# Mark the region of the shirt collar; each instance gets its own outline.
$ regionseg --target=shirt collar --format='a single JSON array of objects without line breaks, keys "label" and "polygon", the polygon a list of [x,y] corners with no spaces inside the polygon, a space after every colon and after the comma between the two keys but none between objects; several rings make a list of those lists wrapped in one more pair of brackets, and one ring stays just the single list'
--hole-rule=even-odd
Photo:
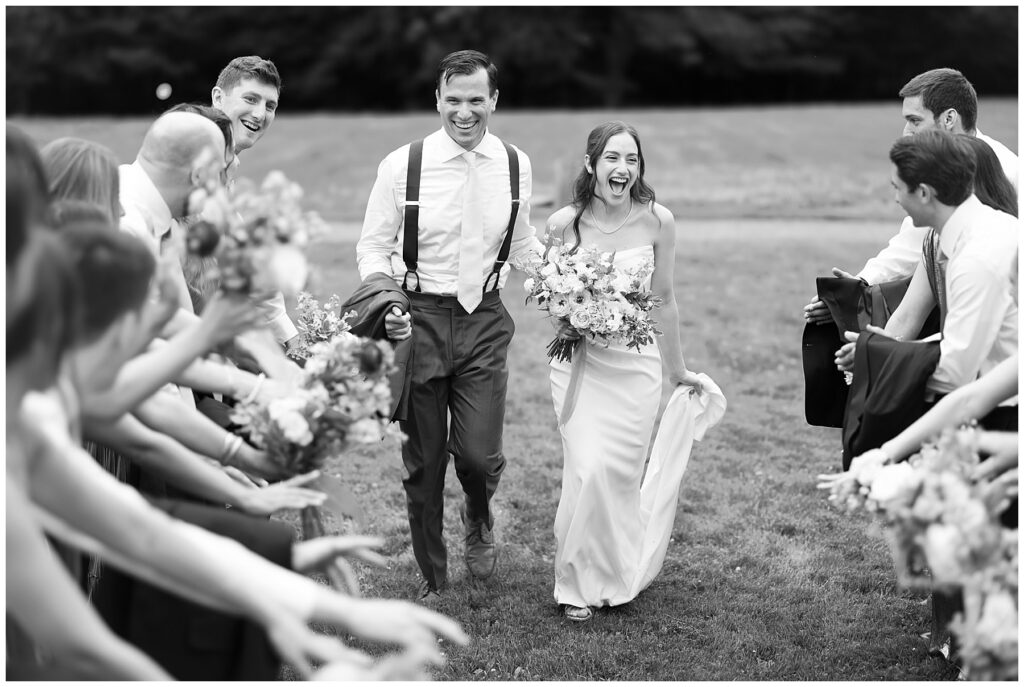
[{"label": "shirt collar", "polygon": [[972,194],[969,198],[962,203],[950,216],[940,232],[939,245],[942,252],[946,257],[951,257],[964,231],[970,224],[975,214],[983,205],[976,195]]},{"label": "shirt collar", "polygon": [[[442,128],[439,135],[441,149],[439,154],[442,161],[447,162],[461,156],[467,151],[450,137]],[[497,153],[502,152],[503,148],[499,138],[486,131],[481,142],[472,150],[479,155],[488,158],[492,158],[497,157]]]},{"label": "shirt collar", "polygon": [[157,188],[137,160],[130,164],[120,166],[120,189],[119,194],[123,203],[127,200],[131,204],[136,206],[150,217],[154,228],[160,232],[166,231],[170,226],[173,218],[170,209]]}]

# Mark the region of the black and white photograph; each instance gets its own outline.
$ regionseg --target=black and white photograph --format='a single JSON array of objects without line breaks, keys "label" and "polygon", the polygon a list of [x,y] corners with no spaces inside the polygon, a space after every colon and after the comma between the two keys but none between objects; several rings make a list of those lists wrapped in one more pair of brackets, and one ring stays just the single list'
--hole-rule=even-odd
[{"label": "black and white photograph", "polygon": [[6,4],[6,681],[821,682],[1018,681],[1019,5],[961,5],[130,5]]}]

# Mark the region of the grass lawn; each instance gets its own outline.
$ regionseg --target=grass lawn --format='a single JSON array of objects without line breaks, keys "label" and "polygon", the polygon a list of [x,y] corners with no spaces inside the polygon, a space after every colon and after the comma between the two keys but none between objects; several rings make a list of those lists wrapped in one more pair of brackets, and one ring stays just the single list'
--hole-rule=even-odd
[{"label": "grass lawn", "polygon": [[[595,123],[620,117],[636,124],[644,140],[649,180],[679,221],[676,281],[684,350],[690,368],[714,377],[730,401],[726,417],[695,449],[687,472],[666,562],[660,576],[637,600],[578,627],[563,620],[552,598],[553,523],[561,473],[560,445],[549,393],[544,348],[553,330],[522,298],[521,276],[511,278],[504,297],[518,328],[510,352],[510,382],[504,440],[508,463],[494,506],[502,562],[497,580],[482,584],[469,581],[461,559],[460,486],[449,470],[445,524],[449,541],[451,585],[439,609],[460,621],[474,639],[470,647],[448,649],[448,665],[436,677],[448,680],[926,680],[952,678],[942,663],[925,655],[929,613],[923,594],[898,589],[887,545],[865,517],[839,513],[815,488],[815,474],[840,468],[839,431],[808,427],[803,419],[803,385],[800,356],[801,309],[811,295],[814,279],[834,265],[855,271],[895,232],[900,217],[889,190],[887,150],[900,131],[899,104],[667,111],[542,113],[498,111],[493,131],[524,147],[534,161],[536,198],[552,204],[565,180],[566,161],[582,155],[585,135]],[[243,173],[257,177],[276,167],[304,185],[309,202],[339,229],[310,252],[318,269],[310,288],[317,296],[346,295],[358,284],[353,245],[376,166],[385,153],[437,126],[436,116],[289,115],[286,108],[265,141],[243,158]],[[367,513],[366,531],[386,538],[389,569],[360,571],[367,595],[406,598],[415,590],[417,572],[409,546],[400,456],[394,447],[344,456],[333,467],[349,481]],[[14,120],[41,144],[63,134],[102,141],[130,161],[148,123],[142,120],[39,120]],[[1017,101],[983,101],[981,127],[1016,151]],[[551,205],[534,208],[533,224],[542,226]]]},{"label": "grass lawn", "polygon": [[[695,449],[687,472],[665,567],[650,588],[625,607],[600,612],[592,622],[578,627],[563,620],[552,598],[553,519],[559,495],[560,445],[546,377],[544,345],[551,336],[550,325],[520,297],[522,278],[513,274],[504,296],[518,328],[511,349],[505,443],[508,465],[495,501],[496,533],[502,549],[499,579],[481,584],[468,578],[461,556],[461,529],[456,508],[462,494],[452,469],[448,474],[446,528],[449,544],[451,585],[439,609],[462,622],[474,640],[470,648],[449,650],[449,663],[437,678],[456,680],[920,680],[950,678],[947,669],[925,652],[929,615],[923,594],[897,589],[888,547],[866,517],[841,514],[814,488],[814,475],[839,468],[839,431],[808,427],[803,419],[803,393],[800,357],[801,310],[816,275],[833,265],[856,268],[890,236],[892,223],[759,220],[696,220],[680,229],[676,285],[685,353],[690,367],[713,376],[730,401],[726,417]],[[394,448],[352,455],[338,461],[337,470],[350,479],[367,513],[368,531],[385,537],[393,565],[386,571],[364,571],[366,594],[407,598],[415,588],[417,570],[409,547],[400,457]],[[352,240],[325,243],[316,251],[318,295],[347,294],[357,283]]]}]

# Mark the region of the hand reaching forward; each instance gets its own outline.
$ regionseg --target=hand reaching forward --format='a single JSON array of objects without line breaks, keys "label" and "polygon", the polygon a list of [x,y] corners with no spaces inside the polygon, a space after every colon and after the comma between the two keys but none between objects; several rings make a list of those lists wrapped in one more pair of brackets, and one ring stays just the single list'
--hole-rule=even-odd
[{"label": "hand reaching forward", "polygon": [[318,670],[310,679],[316,681],[361,681],[425,681],[431,678],[429,666],[440,667],[444,665],[444,655],[437,651],[428,651],[419,647],[387,655],[374,663],[364,664],[358,659],[350,661],[345,660],[333,662]]},{"label": "hand reaching forward", "polygon": [[362,536],[326,536],[298,542],[293,546],[292,568],[298,572],[309,573],[320,571],[332,562],[340,562],[344,558],[354,558],[379,567],[387,567],[387,560],[374,550],[384,546],[384,540],[378,537]]},{"label": "hand reaching forward", "polygon": [[420,650],[432,655],[438,651],[438,637],[464,645],[468,644],[469,638],[455,621],[428,609],[406,601],[347,597],[321,586],[324,593],[315,606],[312,620],[325,622],[364,640],[398,645],[406,650]]},{"label": "hand reaching forward", "polygon": [[254,515],[267,516],[282,510],[298,510],[306,507],[322,505],[326,499],[326,494],[317,490],[304,488],[300,486],[317,479],[320,474],[318,470],[260,488],[247,490],[243,494],[239,508],[244,511]]}]

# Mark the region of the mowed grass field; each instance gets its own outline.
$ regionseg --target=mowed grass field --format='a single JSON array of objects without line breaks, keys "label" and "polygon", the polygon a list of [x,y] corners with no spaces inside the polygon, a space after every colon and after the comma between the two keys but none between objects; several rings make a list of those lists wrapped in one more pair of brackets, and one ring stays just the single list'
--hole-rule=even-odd
[{"label": "mowed grass field", "polygon": [[[523,304],[521,276],[512,275],[503,297],[518,327],[509,355],[510,379],[504,440],[508,465],[494,503],[501,558],[498,578],[484,583],[470,581],[461,559],[460,486],[449,469],[446,520],[452,584],[438,609],[460,621],[474,640],[468,648],[447,648],[448,664],[435,675],[443,680],[950,680],[952,672],[925,653],[929,616],[925,594],[898,589],[887,545],[868,517],[838,512],[815,487],[815,474],[840,469],[839,430],[808,427],[804,421],[800,344],[803,306],[812,295],[814,279],[835,265],[856,271],[895,232],[900,216],[889,191],[887,149],[900,131],[899,103],[862,106],[635,112],[497,113],[492,130],[522,146],[534,159],[537,198],[555,198],[562,161],[582,152],[585,135],[594,124],[619,116],[636,124],[644,140],[649,180],[678,219],[676,286],[684,350],[689,366],[716,379],[730,402],[725,419],[694,450],[684,483],[665,567],[649,589],[627,606],[599,612],[593,621],[578,627],[564,621],[552,598],[553,523],[561,473],[560,443],[549,393],[544,348],[553,330],[532,305]],[[304,184],[310,203],[336,224],[337,231],[310,251],[318,269],[310,289],[320,296],[346,295],[358,284],[354,256],[357,227],[379,158],[398,145],[437,126],[436,116],[289,116],[284,114],[260,146],[243,158],[244,172],[257,177],[275,167]],[[417,573],[409,545],[400,457],[395,446],[341,456],[332,468],[347,479],[367,512],[363,530],[385,537],[388,570],[359,570],[366,595],[407,598],[415,590]],[[15,121],[42,143],[62,134],[104,141],[128,160],[146,128],[142,120]],[[1016,101],[983,102],[981,129],[1017,150]],[[534,225],[541,225],[552,207],[534,208]]]}]

